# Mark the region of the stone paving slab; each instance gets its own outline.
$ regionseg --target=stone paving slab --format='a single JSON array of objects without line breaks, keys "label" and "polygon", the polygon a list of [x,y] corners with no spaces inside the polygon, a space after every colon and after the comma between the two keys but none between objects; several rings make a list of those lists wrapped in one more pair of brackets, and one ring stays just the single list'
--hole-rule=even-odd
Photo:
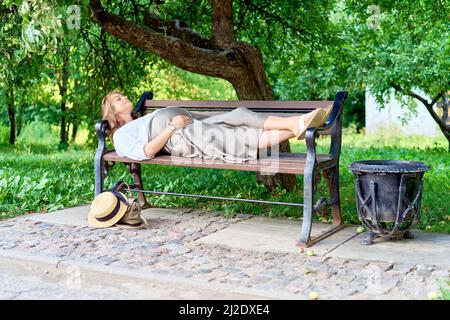
[{"label": "stone paving slab", "polygon": [[340,246],[328,255],[332,256],[341,257],[349,259],[381,260],[386,261],[392,261],[419,264],[430,264],[445,267],[450,267],[450,235],[446,234],[432,233],[425,232],[418,230],[412,230],[416,239],[403,239],[399,241],[387,241],[380,238],[376,239],[374,244],[369,246],[361,245],[360,242],[367,236],[360,234],[345,244]]},{"label": "stone paving slab", "polygon": [[[147,209],[143,213],[150,219],[151,227],[143,230],[126,230],[117,228],[91,229],[86,225],[86,216],[89,205],[57,212],[31,215],[0,221],[0,257],[5,257],[13,253],[58,260],[60,265],[74,264],[105,271],[105,277],[112,277],[112,270],[122,270],[120,281],[137,282],[149,275],[153,277],[175,277],[180,284],[184,281],[216,287],[218,292],[235,288],[235,293],[265,293],[267,298],[307,299],[310,292],[316,291],[321,299],[427,299],[429,291],[438,291],[438,282],[449,277],[450,269],[441,265],[391,261],[370,261],[330,256],[309,256],[299,252],[253,250],[221,245],[203,243],[199,240],[256,218],[250,215],[240,215],[228,219],[218,212],[205,212],[158,208]],[[198,299],[211,299],[206,290]],[[291,227],[297,232],[299,226],[294,222]],[[69,211],[71,219],[64,216]],[[281,233],[287,233],[287,229],[282,229]],[[34,260],[30,258],[30,264],[35,264]],[[227,298],[234,297],[231,293]]]},{"label": "stone paving slab", "polygon": [[[87,226],[87,216],[90,208],[90,204],[86,205],[70,208],[55,211],[46,213],[37,213],[17,218],[24,218],[32,220],[37,221],[54,224],[58,224],[76,226]],[[183,209],[178,209],[174,210],[165,208],[152,208],[150,209],[146,209],[142,211],[144,216],[149,219],[161,218],[166,219],[177,219],[179,215],[175,212],[188,212],[193,210],[189,208]],[[214,214],[220,214],[219,212]]]},{"label": "stone paving slab", "polygon": [[[384,241],[380,238],[376,239],[374,245],[369,246],[361,245],[360,241],[365,238],[365,234],[358,234],[355,226],[348,226],[307,249],[313,251],[315,255],[322,256],[336,257],[348,259],[359,259],[375,261],[393,261],[406,263],[439,265],[445,267],[450,267],[450,235],[424,232],[418,230],[414,230],[415,239],[403,239],[399,241]],[[273,219],[265,217],[252,217],[254,218],[233,225],[217,232],[201,238],[196,241],[210,245],[222,245],[238,249],[266,252],[279,252],[294,253],[299,250],[294,244],[299,235],[300,229],[300,221],[292,221],[285,219]],[[311,235],[315,235],[330,227],[326,224],[314,223]]]},{"label": "stone paving slab", "polygon": [[90,208],[90,204],[86,205],[69,208],[46,213],[36,213],[16,218],[19,219],[26,219],[48,223],[55,224],[59,224],[77,226],[86,226],[87,222],[87,215]]},{"label": "stone paving slab", "polygon": [[[301,225],[301,221],[294,221],[286,219],[262,217],[257,216],[253,218],[231,226],[218,232],[209,235],[196,241],[210,245],[222,245],[245,250],[254,250],[262,252],[276,252],[297,253],[300,249],[296,246],[296,242],[299,238]],[[305,250],[312,250],[317,256],[323,256],[340,245],[357,235],[356,227],[352,226],[348,226],[343,229]],[[311,234],[314,236],[328,229],[331,225],[320,223],[314,223]]]}]

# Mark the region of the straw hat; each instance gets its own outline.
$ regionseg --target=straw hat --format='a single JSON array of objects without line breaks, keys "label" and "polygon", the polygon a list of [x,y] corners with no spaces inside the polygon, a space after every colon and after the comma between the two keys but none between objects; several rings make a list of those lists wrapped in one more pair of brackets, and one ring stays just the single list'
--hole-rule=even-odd
[{"label": "straw hat", "polygon": [[101,193],[95,197],[91,204],[91,207],[88,216],[88,224],[92,227],[96,228],[100,228],[109,227],[117,223],[123,217],[127,210],[128,206],[125,202],[127,198],[122,192],[118,192],[123,196],[122,202],[113,192],[107,191]]}]

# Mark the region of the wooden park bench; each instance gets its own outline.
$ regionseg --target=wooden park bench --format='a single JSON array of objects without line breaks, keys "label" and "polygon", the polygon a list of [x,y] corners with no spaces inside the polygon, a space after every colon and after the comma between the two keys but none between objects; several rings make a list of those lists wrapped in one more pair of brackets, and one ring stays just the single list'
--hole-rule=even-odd
[{"label": "wooden park bench", "polygon": [[[144,196],[144,192],[216,199],[286,205],[303,207],[303,216],[299,240],[296,244],[301,247],[308,247],[343,228],[340,209],[339,182],[339,161],[341,145],[342,127],[342,112],[344,103],[347,97],[347,92],[338,92],[334,101],[210,101],[152,100],[152,92],[145,92],[141,97],[134,110],[137,115],[142,116],[159,108],[174,106],[180,107],[196,113],[201,112],[207,116],[229,111],[239,107],[245,107],[253,111],[281,116],[291,116],[309,112],[317,108],[324,108],[333,103],[333,109],[325,124],[319,128],[308,128],[305,137],[307,149],[307,153],[298,153],[280,152],[274,156],[266,157],[260,155],[259,159],[240,164],[227,163],[221,160],[197,159],[160,154],[151,159],[140,161],[133,160],[126,157],[121,157],[113,150],[107,150],[105,140],[107,136],[108,124],[106,120],[98,120],[96,124],[96,130],[98,137],[98,147],[95,158],[95,196],[103,191],[103,183],[111,168],[117,162],[126,164],[130,173],[132,173],[137,190],[143,191],[138,193],[138,198],[144,209],[149,206]],[[248,199],[219,197],[203,195],[185,194],[144,190],[141,175],[141,164],[147,164],[211,168],[273,173],[304,174],[304,204]],[[329,229],[316,236],[311,236],[313,213],[329,209],[332,211],[333,223]],[[331,144],[328,154],[316,154],[316,139],[319,134],[331,134]],[[314,198],[321,175],[325,177],[330,199],[320,197],[314,205]]]}]

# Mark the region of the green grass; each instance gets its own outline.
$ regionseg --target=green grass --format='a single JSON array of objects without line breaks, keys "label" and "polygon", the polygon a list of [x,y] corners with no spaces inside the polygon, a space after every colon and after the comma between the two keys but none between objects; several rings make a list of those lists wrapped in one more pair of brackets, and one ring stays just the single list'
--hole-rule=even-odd
[{"label": "green grass", "polygon": [[441,300],[450,300],[450,279],[446,279],[448,280],[444,280],[440,281],[439,288],[440,290]]},{"label": "green grass", "polygon": [[[57,151],[57,130],[49,127],[36,127],[27,129],[30,134],[22,136],[16,146],[11,146],[5,142],[0,145],[0,212],[4,218],[34,212],[45,212],[90,203],[93,197],[94,187],[93,163],[95,150],[87,150],[83,148],[83,137],[65,152]],[[447,143],[445,138],[376,136],[367,136],[353,133],[348,129],[344,131],[342,152],[340,162],[340,186],[342,211],[345,223],[359,224],[355,207],[354,178],[347,166],[354,161],[368,159],[394,159],[424,161],[433,168],[425,174],[421,211],[421,218],[416,227],[423,230],[450,233],[450,213],[448,207],[448,201],[450,186],[450,158],[447,151]],[[278,188],[271,192],[267,192],[264,186],[256,182],[255,173],[214,169],[146,165],[141,169],[146,189],[162,191],[257,199],[288,202],[303,202],[302,197],[303,176],[298,176],[296,189],[291,193]],[[148,195],[148,201],[157,207],[189,207],[223,211],[228,215],[239,213],[263,214],[271,217],[282,216],[296,218],[301,217],[301,209],[297,207],[248,203],[162,195]],[[104,183],[107,188],[119,179],[132,183],[132,178],[123,164],[116,164]],[[318,153],[328,153],[329,136],[318,140]],[[306,148],[303,141],[292,141],[293,152],[304,152]],[[327,196],[324,182],[322,178],[318,196],[322,195]],[[86,137],[86,131],[79,136]]]}]

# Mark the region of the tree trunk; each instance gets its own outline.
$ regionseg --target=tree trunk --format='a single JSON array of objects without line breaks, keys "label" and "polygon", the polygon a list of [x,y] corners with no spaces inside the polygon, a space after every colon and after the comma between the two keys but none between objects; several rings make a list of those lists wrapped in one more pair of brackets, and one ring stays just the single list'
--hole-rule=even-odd
[{"label": "tree trunk", "polygon": [[19,110],[17,120],[17,131],[16,136],[17,138],[20,134],[23,127],[24,117],[25,107],[24,103],[20,103],[22,104],[19,104]]},{"label": "tree trunk", "polygon": [[9,143],[13,145],[15,144],[16,132],[15,111],[15,98],[13,89],[9,88],[5,90],[6,102],[7,100],[8,115],[10,123],[10,130]]},{"label": "tree trunk", "polygon": [[[126,20],[120,16],[111,14],[103,9],[99,0],[90,0],[91,17],[105,31],[139,48],[157,55],[184,70],[228,80],[233,85],[239,100],[273,100],[273,95],[265,73],[259,48],[236,40],[233,28],[232,0],[212,0],[212,35],[210,39],[187,27],[187,23],[177,20],[166,20],[149,11],[144,18],[144,27]],[[257,174],[257,180],[271,190],[278,184],[289,191],[293,189],[296,182],[295,175],[287,174],[263,175]],[[290,152],[290,146],[288,142],[280,144],[280,151]]]},{"label": "tree trunk", "polygon": [[[247,45],[240,45],[239,50],[244,58],[245,60],[245,64],[249,66],[248,71],[243,77],[238,77],[230,80],[230,81],[235,89],[239,100],[273,100],[272,92],[269,86],[264,70],[262,62],[262,57],[260,51],[257,47],[251,47]],[[264,175],[256,172],[256,180],[264,185],[268,190],[272,191],[278,185],[288,191],[292,191],[296,184],[296,176],[292,174],[282,174],[278,173],[274,175]],[[291,152],[290,143],[286,141],[279,144],[279,152]]]},{"label": "tree trunk", "polygon": [[9,143],[13,145],[15,144],[15,129],[16,131],[15,124],[15,114],[14,101],[13,101],[9,103],[8,104],[8,114],[10,122],[10,134]]},{"label": "tree trunk", "polygon": [[448,150],[450,153],[450,127],[440,118],[439,117],[433,109],[433,107],[434,103],[426,103],[422,102],[425,106],[429,112],[430,114],[437,123],[441,131],[448,142]]},{"label": "tree trunk", "polygon": [[68,125],[66,113],[67,111],[67,102],[68,80],[68,66],[69,62],[67,53],[62,53],[62,66],[60,72],[58,84],[61,97],[61,101],[60,108],[61,112],[60,133],[60,146],[68,146]]},{"label": "tree trunk", "polygon": [[76,121],[75,120],[72,124],[72,128],[71,143],[73,143],[74,145],[75,142],[78,129],[78,125]]},{"label": "tree trunk", "polygon": [[[449,112],[450,102],[449,97],[447,93],[444,93],[442,98],[442,102],[438,105],[443,108],[443,113],[441,119],[442,122],[448,126],[449,122],[448,120],[449,118]],[[450,153],[450,132],[445,132],[441,127],[441,129],[446,137],[448,141],[448,150]]]},{"label": "tree trunk", "polygon": [[67,145],[67,136],[66,117],[66,102],[64,98],[60,106],[61,113],[60,132],[60,144],[64,144],[65,142]]},{"label": "tree trunk", "polygon": [[439,117],[433,109],[433,107],[434,103],[426,103],[428,104],[423,103],[435,121],[437,122],[440,129],[443,134],[447,140],[448,142],[448,150],[450,153],[450,126],[446,124],[443,120],[444,119],[439,118]]},{"label": "tree trunk", "polygon": [[448,123],[449,113],[450,102],[448,94],[444,94],[440,106],[442,107],[443,111],[443,113],[441,119],[443,122],[447,124]]}]

